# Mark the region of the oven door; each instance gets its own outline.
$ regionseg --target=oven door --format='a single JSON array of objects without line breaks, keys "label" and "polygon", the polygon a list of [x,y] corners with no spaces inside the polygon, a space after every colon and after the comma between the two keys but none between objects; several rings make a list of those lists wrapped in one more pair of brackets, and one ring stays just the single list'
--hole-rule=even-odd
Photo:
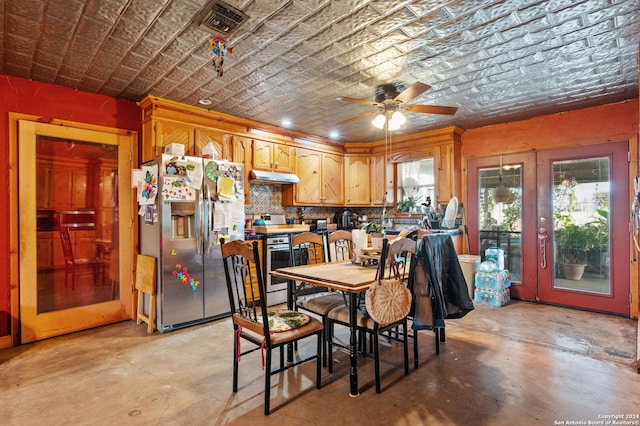
[{"label": "oven door", "polygon": [[267,245],[266,250],[266,268],[267,272],[266,277],[266,287],[267,293],[278,291],[284,291],[285,302],[286,300],[287,280],[283,279],[284,278],[273,277],[269,272],[285,267],[290,266],[290,257],[289,244],[277,244],[273,245]]}]

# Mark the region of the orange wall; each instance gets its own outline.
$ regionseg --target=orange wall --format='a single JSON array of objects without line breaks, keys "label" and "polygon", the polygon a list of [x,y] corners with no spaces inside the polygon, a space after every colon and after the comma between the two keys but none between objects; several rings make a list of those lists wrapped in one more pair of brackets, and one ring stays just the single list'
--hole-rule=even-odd
[{"label": "orange wall", "polygon": [[638,133],[639,126],[638,99],[551,115],[536,117],[531,119],[466,130],[462,135],[462,156],[467,159],[471,158],[492,156],[501,154],[572,146],[610,141],[624,140]]},{"label": "orange wall", "polygon": [[[10,209],[15,207],[15,203],[11,203],[10,198],[17,199],[16,194],[9,194],[9,171],[7,165],[9,161],[9,149],[8,112],[14,112],[85,123],[141,132],[141,111],[136,103],[101,95],[92,94],[49,84],[39,83],[24,79],[0,75],[0,164],[6,164],[0,172],[0,188],[4,188],[0,195],[0,235],[9,236]],[[10,297],[9,238],[0,238],[0,336],[5,336],[9,334]]]}]

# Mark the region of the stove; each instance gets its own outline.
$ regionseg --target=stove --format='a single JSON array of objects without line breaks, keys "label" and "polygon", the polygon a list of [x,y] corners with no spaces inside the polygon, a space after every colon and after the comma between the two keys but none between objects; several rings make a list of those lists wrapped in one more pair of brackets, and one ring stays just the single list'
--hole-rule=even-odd
[{"label": "stove", "polygon": [[258,233],[266,235],[265,244],[265,266],[266,276],[265,281],[267,293],[267,304],[270,306],[287,302],[287,290],[288,284],[287,280],[271,276],[268,272],[290,265],[290,235],[311,230],[310,226],[306,225],[286,224],[285,215],[265,215],[265,225],[258,225],[254,226],[254,230]]}]

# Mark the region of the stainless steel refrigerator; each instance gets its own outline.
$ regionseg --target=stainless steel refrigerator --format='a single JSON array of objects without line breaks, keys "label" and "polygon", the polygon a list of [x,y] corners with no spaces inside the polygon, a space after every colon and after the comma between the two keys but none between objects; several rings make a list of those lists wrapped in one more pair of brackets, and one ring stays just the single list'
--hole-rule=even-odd
[{"label": "stainless steel refrigerator", "polygon": [[[155,160],[144,164],[141,169],[138,192],[140,224],[140,253],[156,257],[158,270],[156,329],[163,332],[223,317],[229,314],[230,310],[224,275],[219,239],[244,239],[244,197],[243,164],[203,158],[163,154]],[[147,300],[144,308],[149,309]]]}]

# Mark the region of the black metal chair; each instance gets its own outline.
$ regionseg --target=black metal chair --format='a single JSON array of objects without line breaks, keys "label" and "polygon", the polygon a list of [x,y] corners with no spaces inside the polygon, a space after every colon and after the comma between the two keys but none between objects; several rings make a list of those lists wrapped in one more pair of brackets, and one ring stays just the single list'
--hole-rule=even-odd
[{"label": "black metal chair", "polygon": [[[372,337],[375,378],[375,386],[377,394],[381,392],[380,368],[379,341],[379,336],[384,333],[402,327],[403,330],[402,335],[398,334],[389,336],[390,339],[400,341],[403,346],[403,352],[404,374],[409,375],[408,359],[407,316],[387,324],[381,324],[375,321],[367,312],[363,312],[360,306],[358,311],[356,320],[357,328],[365,334],[369,334]],[[331,310],[327,316],[329,322],[328,327],[329,356],[328,365],[329,372],[332,372],[333,362],[333,334],[334,324],[338,324],[344,326],[349,326],[349,306],[344,304]],[[387,239],[385,237],[378,265],[378,277],[383,280],[385,273],[389,247]],[[366,346],[361,338],[360,350],[364,350]]]},{"label": "black metal chair", "polygon": [[[282,308],[268,308],[264,302],[266,298],[266,289],[262,273],[257,242],[249,243],[236,240],[221,245],[224,269],[230,303],[234,333],[233,356],[233,393],[238,391],[238,367],[240,356],[262,349],[266,352],[264,360],[265,378],[265,389],[264,412],[267,416],[270,412],[270,404],[271,376],[293,367],[312,360],[316,359],[316,388],[321,388],[321,357],[323,332],[323,325],[317,320],[307,315]],[[288,345],[292,345],[300,340],[315,335],[317,339],[317,350],[313,355],[284,364],[284,348]],[[280,347],[280,368],[272,370],[272,351]],[[241,351],[240,342],[242,338],[256,345],[247,350]]]},{"label": "black metal chair", "polygon": [[[293,305],[294,309],[301,309],[321,317],[326,337],[326,328],[327,324],[326,315],[332,309],[345,303],[341,292],[331,291],[325,287],[314,286],[310,286],[303,282],[296,282],[292,289]],[[316,264],[325,262],[325,243],[323,235],[309,232],[290,235],[290,251],[291,266]],[[323,344],[323,365],[327,365],[327,344]]]},{"label": "black metal chair", "polygon": [[328,234],[328,238],[327,245],[328,261],[339,261],[352,260],[354,253],[354,249],[353,245],[352,234],[350,231],[342,230],[337,230]]}]

